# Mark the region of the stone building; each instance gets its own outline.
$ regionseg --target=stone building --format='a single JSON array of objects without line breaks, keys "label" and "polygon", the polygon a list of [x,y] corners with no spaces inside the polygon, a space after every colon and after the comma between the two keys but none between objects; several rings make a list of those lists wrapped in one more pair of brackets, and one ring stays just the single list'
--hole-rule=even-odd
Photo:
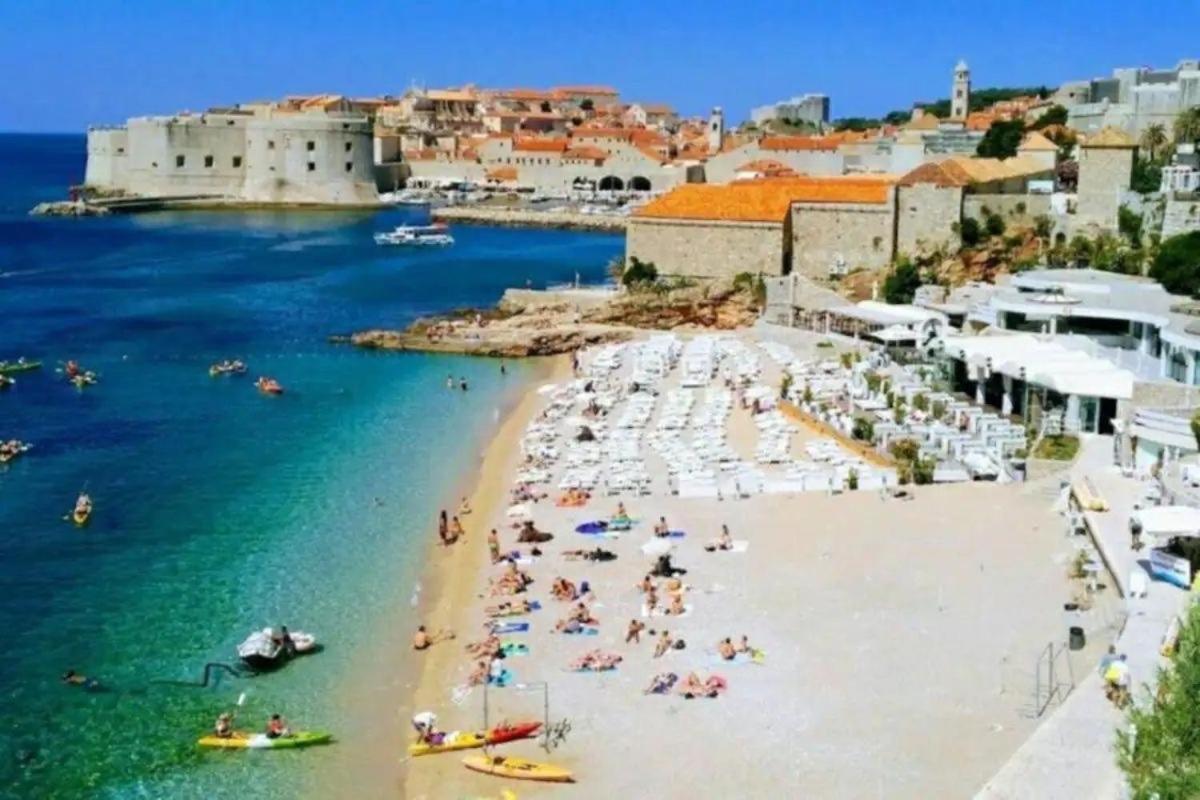
[{"label": "stone building", "polygon": [[1104,231],[1117,231],[1118,211],[1123,193],[1130,188],[1137,143],[1127,134],[1117,128],[1105,128],[1082,143],[1079,149],[1079,180],[1074,225],[1078,228],[1092,227]]},{"label": "stone building", "polygon": [[1113,69],[1111,77],[1069,82],[1061,86],[1052,99],[1069,108],[1069,126],[1084,133],[1095,133],[1106,127],[1113,127],[1138,137],[1149,125],[1160,124],[1169,131],[1175,119],[1181,111],[1200,104],[1200,59],[1183,59],[1173,69],[1156,69],[1145,67]]},{"label": "stone building", "polygon": [[706,160],[704,166],[706,183],[727,183],[738,178],[739,174],[746,171],[746,166],[755,162],[768,161],[778,162],[797,174],[816,176],[833,176],[842,174],[845,170],[845,160],[839,150],[843,140],[837,137],[795,136],[766,136],[748,141],[736,147],[713,152]]},{"label": "stone building", "polygon": [[751,109],[750,118],[755,124],[760,125],[776,120],[805,123],[822,130],[830,119],[830,99],[826,94],[808,93],[785,100]]},{"label": "stone building", "polygon": [[88,129],[86,189],[147,197],[198,196],[222,202],[342,205],[366,205],[378,203],[374,171],[372,125],[366,116],[321,110],[299,111],[276,107],[264,107],[249,111],[234,109],[198,114],[132,118],[122,127]]}]

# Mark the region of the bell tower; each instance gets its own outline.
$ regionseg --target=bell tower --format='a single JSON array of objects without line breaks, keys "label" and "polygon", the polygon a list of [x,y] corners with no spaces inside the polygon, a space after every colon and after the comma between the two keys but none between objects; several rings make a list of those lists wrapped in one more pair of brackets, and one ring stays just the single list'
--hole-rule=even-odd
[{"label": "bell tower", "polygon": [[954,69],[953,83],[951,97],[951,111],[950,118],[956,120],[965,120],[969,112],[970,88],[970,71],[965,61],[960,59]]}]

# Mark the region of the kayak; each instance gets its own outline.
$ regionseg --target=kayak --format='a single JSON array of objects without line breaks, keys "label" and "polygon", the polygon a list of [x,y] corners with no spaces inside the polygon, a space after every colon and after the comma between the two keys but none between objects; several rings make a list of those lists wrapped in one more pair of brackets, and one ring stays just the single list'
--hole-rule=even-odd
[{"label": "kayak", "polygon": [[235,732],[229,737],[219,737],[212,735],[201,737],[197,743],[200,747],[234,749],[277,749],[300,748],[330,743],[333,737],[331,733],[316,731],[300,731],[281,737],[271,738],[262,733]]},{"label": "kayak", "polygon": [[486,745],[494,745],[532,737],[541,726],[541,722],[520,722],[515,724],[497,726],[488,731],[460,731],[447,734],[440,744],[421,744],[415,743],[409,745],[409,755],[414,757],[482,747]]},{"label": "kayak", "polygon": [[90,508],[85,511],[81,510],[76,510],[72,512],[72,520],[76,526],[83,527],[90,521],[91,510]]},{"label": "kayak", "polygon": [[42,366],[41,362],[35,361],[27,361],[23,359],[19,359],[13,362],[0,361],[0,375],[7,375],[20,373],[38,369]]},{"label": "kayak", "polygon": [[517,779],[560,783],[573,782],[572,772],[554,765],[529,761],[524,759],[483,755],[475,755],[463,759],[463,763],[468,769],[487,774]]}]

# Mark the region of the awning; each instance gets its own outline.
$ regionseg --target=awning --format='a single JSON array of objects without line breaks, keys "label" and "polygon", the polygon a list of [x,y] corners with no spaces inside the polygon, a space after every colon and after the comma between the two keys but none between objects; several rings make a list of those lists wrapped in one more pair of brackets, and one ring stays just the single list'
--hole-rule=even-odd
[{"label": "awning", "polygon": [[1162,536],[1200,535],[1200,509],[1194,507],[1177,505],[1156,507],[1135,511],[1131,516],[1141,522],[1143,533]]},{"label": "awning", "polygon": [[907,328],[902,325],[892,325],[866,334],[864,335],[886,343],[908,341],[915,341],[918,339],[916,332]]}]

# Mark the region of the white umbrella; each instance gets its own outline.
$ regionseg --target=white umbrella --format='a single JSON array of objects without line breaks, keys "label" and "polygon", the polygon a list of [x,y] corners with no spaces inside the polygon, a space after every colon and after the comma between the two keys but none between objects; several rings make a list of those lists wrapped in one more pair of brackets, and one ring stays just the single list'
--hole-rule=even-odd
[{"label": "white umbrella", "polygon": [[674,544],[670,538],[655,538],[645,543],[641,546],[642,552],[648,556],[655,557],[667,554],[673,549]]},{"label": "white umbrella", "polygon": [[1200,509],[1187,506],[1161,506],[1135,511],[1132,516],[1141,522],[1143,533],[1153,535],[1200,535]]}]

